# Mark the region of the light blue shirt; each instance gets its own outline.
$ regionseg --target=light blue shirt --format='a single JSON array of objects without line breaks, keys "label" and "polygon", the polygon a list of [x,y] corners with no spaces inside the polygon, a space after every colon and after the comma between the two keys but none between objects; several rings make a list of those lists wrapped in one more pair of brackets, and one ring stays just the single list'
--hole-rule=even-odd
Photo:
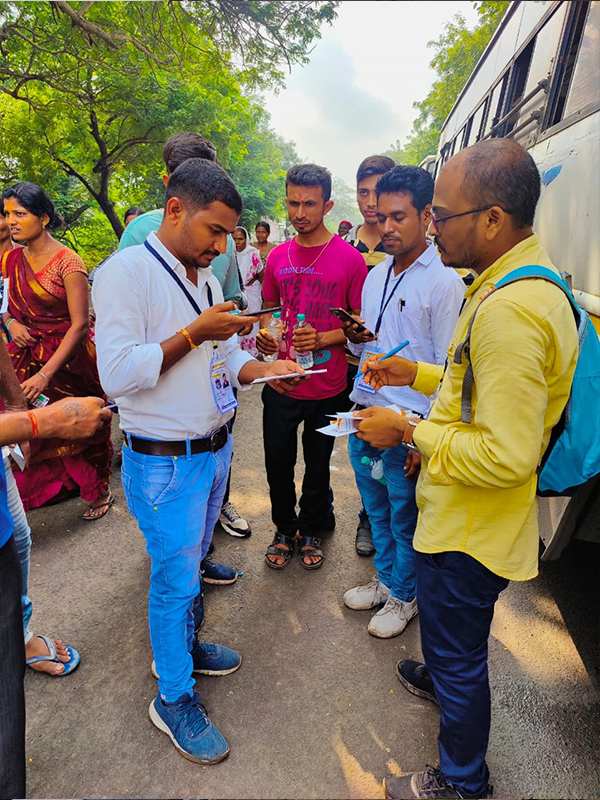
[{"label": "light blue shirt", "polygon": [[[368,329],[374,333],[382,304],[382,298],[387,275],[392,267],[386,294],[386,300],[395,286],[401,281],[383,315],[377,341],[372,342],[385,353],[407,339],[411,343],[399,354],[410,360],[443,365],[459,314],[465,290],[464,282],[453,269],[444,266],[434,246],[430,243],[426,250],[406,270],[395,276],[392,268],[393,256],[387,256],[385,260],[371,270],[363,286],[362,294],[361,315]],[[384,387],[374,395],[358,389],[356,385],[350,396],[352,401],[364,406],[386,406],[395,404],[404,409],[428,415],[431,399],[409,387]],[[365,346],[349,343],[350,352],[360,357]]]},{"label": "light blue shirt", "polygon": [[[242,308],[247,307],[247,301],[241,287],[235,252],[235,246],[232,236],[227,236],[227,251],[213,260],[211,266],[213,273],[221,285],[225,301],[232,301]],[[118,246],[119,251],[132,246],[143,244],[150,233],[158,231],[163,219],[163,209],[156,209],[145,213],[133,219],[125,229]]]}]

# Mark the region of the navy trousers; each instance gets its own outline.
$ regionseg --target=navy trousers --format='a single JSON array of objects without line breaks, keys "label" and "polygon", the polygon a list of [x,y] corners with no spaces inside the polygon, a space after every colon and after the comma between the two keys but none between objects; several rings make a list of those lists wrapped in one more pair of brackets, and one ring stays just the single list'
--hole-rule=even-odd
[{"label": "navy trousers", "polygon": [[25,656],[23,630],[23,616],[21,608],[21,568],[13,536],[0,549],[0,798],[25,798],[25,701],[23,684],[25,669]]},{"label": "navy trousers", "polygon": [[416,552],[417,591],[422,649],[426,664],[434,684],[441,715],[439,737],[440,768],[446,780],[457,788],[464,797],[483,797],[488,785],[489,771],[485,761],[490,730],[491,706],[488,673],[488,639],[496,600],[509,581],[493,573],[469,555],[459,552],[428,554]]}]

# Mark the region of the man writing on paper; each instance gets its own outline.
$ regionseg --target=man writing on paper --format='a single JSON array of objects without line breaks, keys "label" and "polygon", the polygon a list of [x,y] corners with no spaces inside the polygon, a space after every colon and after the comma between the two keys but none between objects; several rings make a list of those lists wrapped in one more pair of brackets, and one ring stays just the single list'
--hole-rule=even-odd
[{"label": "man writing on paper", "polygon": [[[572,309],[561,289],[543,280],[524,280],[499,289],[481,305],[472,329],[469,357],[454,358],[457,346],[465,340],[469,323],[482,298],[500,279],[516,268],[533,264],[555,269],[531,228],[540,191],[540,175],[532,157],[515,142],[494,138],[461,151],[445,165],[436,183],[432,211],[432,229],[445,266],[471,268],[478,276],[466,292],[466,301],[451,342],[441,388],[427,419],[414,426],[387,409],[374,408],[360,425],[358,436],[376,447],[388,448],[402,441],[418,448],[424,461],[416,492],[420,515],[414,540],[422,649],[426,665],[401,660],[397,676],[411,692],[438,702],[441,714],[439,741],[440,767],[400,777],[388,776],[385,783],[388,798],[485,798],[491,796],[486,755],[490,725],[490,695],[487,660],[487,643],[496,600],[509,581],[533,579],[538,569],[536,468],[568,399],[578,353],[578,337]],[[370,384],[376,386],[408,386],[427,395],[437,391],[444,367],[398,357],[382,362],[368,361]],[[462,422],[463,380],[470,362],[474,379],[471,422]]]},{"label": "man writing on paper", "polygon": [[[236,333],[246,325],[245,319],[227,312],[234,310],[233,302],[224,303],[221,288],[209,267],[213,258],[226,250],[227,236],[235,229],[242,209],[241,197],[230,178],[215,162],[191,158],[173,171],[166,189],[164,218],[157,232],[149,235],[145,243],[112,256],[94,283],[94,304],[99,313],[96,337],[100,377],[107,392],[118,401],[121,426],[125,433],[122,474],[127,502],[144,535],[151,562],[149,605],[150,634],[154,656],[153,672],[159,681],[159,693],[150,706],[151,721],[169,736],[180,753],[197,763],[215,763],[228,756],[229,745],[207,716],[198,694],[194,692],[194,674],[225,675],[238,669],[242,657],[232,649],[194,640],[192,604],[199,591],[199,566],[207,551],[226,487],[233,444],[227,426],[237,402],[231,390],[260,377],[303,371],[292,361],[261,364],[239,348]],[[298,379],[274,383],[274,391],[288,391]]]},{"label": "man writing on paper", "polygon": [[[415,166],[397,166],[380,177],[376,186],[378,232],[388,257],[371,270],[363,286],[361,315],[368,329],[360,334],[352,323],[343,323],[353,355],[365,357],[374,352],[385,353],[406,339],[410,342],[403,351],[407,357],[443,365],[463,297],[464,285],[455,272],[445,269],[434,246],[426,240],[433,194],[433,179],[427,171]],[[344,602],[350,609],[361,610],[384,606],[374,614],[368,626],[369,633],[380,638],[389,638],[400,634],[417,612],[415,577],[415,554],[412,542],[417,519],[415,485],[421,456],[401,443],[387,450],[380,450],[352,435],[349,440],[349,453],[359,491],[370,519],[376,553],[374,563],[377,573],[369,583],[346,591]],[[388,387],[376,393],[359,375],[349,398],[361,408],[392,405],[427,416],[430,400],[409,387]],[[382,460],[384,485],[373,474],[374,466]]]}]

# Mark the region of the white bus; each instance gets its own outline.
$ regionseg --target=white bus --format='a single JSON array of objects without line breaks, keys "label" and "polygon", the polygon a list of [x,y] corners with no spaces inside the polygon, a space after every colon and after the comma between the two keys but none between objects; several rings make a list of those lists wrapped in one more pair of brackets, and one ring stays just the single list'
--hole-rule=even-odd
[{"label": "white bus", "polygon": [[[536,161],[542,177],[542,192],[534,226],[551,258],[569,282],[578,303],[588,311],[596,328],[600,332],[600,8],[599,1],[549,2],[512,2],[507,12],[459,96],[443,126],[433,175],[456,151],[490,137],[511,137],[528,150]],[[546,548],[543,558],[556,558],[574,531],[578,537],[600,542],[600,480],[593,479],[572,498],[560,498],[540,502],[540,532]]]}]

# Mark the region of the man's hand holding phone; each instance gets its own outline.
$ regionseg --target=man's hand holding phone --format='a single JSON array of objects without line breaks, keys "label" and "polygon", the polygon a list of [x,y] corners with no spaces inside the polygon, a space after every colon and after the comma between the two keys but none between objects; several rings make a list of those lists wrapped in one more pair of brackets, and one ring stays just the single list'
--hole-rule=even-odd
[{"label": "man's hand holding phone", "polygon": [[373,341],[378,337],[364,326],[364,320],[359,317],[356,317],[354,322],[347,320],[342,320],[342,328],[348,340],[357,345],[364,344]]},{"label": "man's hand holding phone", "polygon": [[236,310],[233,301],[217,303],[201,313],[194,322],[187,326],[187,330],[195,344],[213,340],[224,341],[243,330],[259,321],[259,316],[243,315],[235,315],[229,312]]}]

